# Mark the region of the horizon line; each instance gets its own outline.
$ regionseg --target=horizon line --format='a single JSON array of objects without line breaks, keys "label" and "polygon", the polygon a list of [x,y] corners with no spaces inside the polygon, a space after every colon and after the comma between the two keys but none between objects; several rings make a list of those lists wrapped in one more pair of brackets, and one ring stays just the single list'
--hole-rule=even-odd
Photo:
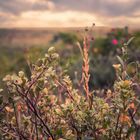
[{"label": "horizon line", "polygon": [[[93,26],[74,26],[76,27],[72,26],[67,26],[61,27],[57,26],[53,27],[51,26],[47,27],[43,26],[45,27],[34,26],[36,27],[0,27],[0,29],[46,29],[44,28],[49,29],[67,29],[82,28],[90,28]],[[125,25],[127,26],[103,26],[97,25],[96,27],[96,25],[92,28],[122,28],[127,27],[133,29],[140,29],[140,27],[129,26]]]}]

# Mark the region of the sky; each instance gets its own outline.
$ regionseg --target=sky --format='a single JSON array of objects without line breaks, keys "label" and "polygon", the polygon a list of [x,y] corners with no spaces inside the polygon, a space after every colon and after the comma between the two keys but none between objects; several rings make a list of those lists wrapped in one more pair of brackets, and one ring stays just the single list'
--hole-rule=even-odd
[{"label": "sky", "polygon": [[95,23],[96,26],[102,26],[121,27],[125,26],[136,27],[140,27],[140,0],[0,0],[0,27],[9,27],[7,28],[14,27],[78,27],[89,26]]}]

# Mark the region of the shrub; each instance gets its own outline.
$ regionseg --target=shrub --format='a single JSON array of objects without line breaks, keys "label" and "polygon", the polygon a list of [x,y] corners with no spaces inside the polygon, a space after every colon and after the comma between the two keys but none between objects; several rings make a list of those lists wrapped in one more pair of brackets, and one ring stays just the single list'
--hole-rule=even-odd
[{"label": "shrub", "polygon": [[139,62],[134,62],[136,66],[136,73],[134,77],[130,77],[127,72],[128,61],[127,48],[129,40],[122,49],[122,56],[116,56],[121,64],[114,64],[113,66],[116,71],[116,76],[117,78],[114,84],[113,89],[109,89],[103,93],[100,91],[89,91],[89,80],[90,76],[89,71],[89,58],[88,54],[89,48],[89,38],[85,37],[82,50],[81,51],[83,59],[83,63],[81,81],[79,81],[79,88],[76,88],[68,75],[63,71],[61,71],[59,64],[59,55],[55,51],[54,47],[49,48],[47,53],[44,58],[40,59],[34,64],[30,65],[31,75],[28,79],[22,70],[18,74],[8,75],[2,80],[5,82],[5,92],[1,89],[1,94],[3,98],[3,102],[0,109],[1,115],[0,125],[1,125],[0,129],[1,139],[5,139],[9,140],[13,139],[52,140],[62,139],[73,140],[89,139],[100,140],[121,140],[134,139],[138,140],[140,132],[139,115],[139,97],[135,94],[138,92],[139,82]]}]

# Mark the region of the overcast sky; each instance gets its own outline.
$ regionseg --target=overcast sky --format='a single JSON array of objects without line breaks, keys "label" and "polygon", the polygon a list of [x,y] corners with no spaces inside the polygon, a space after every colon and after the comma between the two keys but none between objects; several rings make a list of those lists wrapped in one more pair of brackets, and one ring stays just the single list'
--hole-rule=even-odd
[{"label": "overcast sky", "polygon": [[134,27],[140,27],[140,0],[0,0],[0,27],[72,27],[89,26],[93,24],[91,23],[94,23],[98,26],[124,26],[126,25]]}]

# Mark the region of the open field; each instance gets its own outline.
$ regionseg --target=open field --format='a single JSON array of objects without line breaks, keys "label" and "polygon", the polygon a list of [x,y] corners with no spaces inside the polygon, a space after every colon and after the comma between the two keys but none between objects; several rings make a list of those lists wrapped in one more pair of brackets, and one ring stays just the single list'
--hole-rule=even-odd
[{"label": "open field", "polygon": [[[45,45],[47,44],[53,39],[54,35],[55,35],[61,32],[67,33],[71,33],[75,34],[79,36],[83,35],[85,31],[85,28],[14,28],[12,29],[0,29],[0,44],[3,45],[15,46],[22,47],[27,47],[37,45]],[[95,38],[104,37],[111,31],[111,27],[95,27],[93,30],[93,35]],[[140,29],[129,29],[129,32],[132,33]]]},{"label": "open field", "polygon": [[[2,45],[23,47],[27,46],[26,47],[37,45],[45,45],[47,44],[53,39],[54,35],[58,34],[59,32],[72,33],[77,35],[80,36],[83,34],[84,34],[85,28],[16,28],[18,29],[15,28],[11,29],[0,29],[0,44]],[[109,31],[110,33],[111,28],[107,27],[95,27],[93,30],[93,35],[95,38],[104,37],[106,36]],[[130,32],[134,32],[135,29],[131,29]]]}]

